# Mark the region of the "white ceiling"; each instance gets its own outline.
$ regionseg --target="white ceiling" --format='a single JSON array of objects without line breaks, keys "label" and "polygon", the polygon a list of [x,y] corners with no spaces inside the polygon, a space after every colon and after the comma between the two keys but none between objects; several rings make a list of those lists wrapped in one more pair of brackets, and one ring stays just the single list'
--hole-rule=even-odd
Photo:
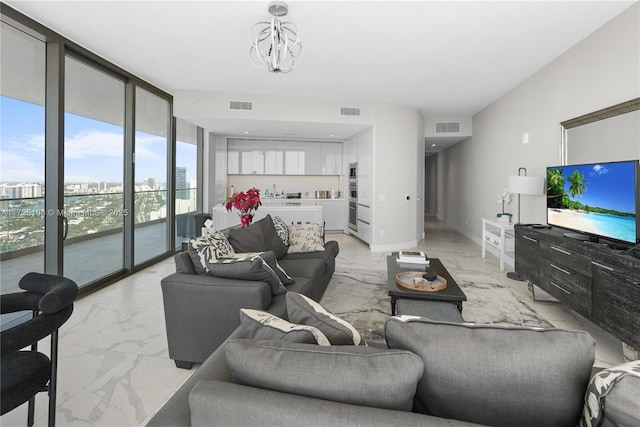
[{"label": "white ceiling", "polygon": [[[254,67],[249,61],[248,31],[252,24],[269,18],[266,1],[27,1],[4,0],[7,4],[93,52],[170,93],[180,90],[198,90],[357,100],[403,104],[415,107],[426,117],[460,117],[473,115],[510,90],[635,2],[629,1],[289,1],[290,11],[286,19],[298,25],[305,53],[304,62],[291,73],[275,75]],[[260,132],[260,127],[268,123],[253,123],[252,133]],[[300,133],[301,129],[292,129],[290,133]]]}]

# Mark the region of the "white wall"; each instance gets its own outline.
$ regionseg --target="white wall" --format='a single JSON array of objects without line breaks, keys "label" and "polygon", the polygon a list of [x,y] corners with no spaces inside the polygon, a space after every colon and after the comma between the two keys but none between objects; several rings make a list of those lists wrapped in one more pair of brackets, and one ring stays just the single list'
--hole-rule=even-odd
[{"label": "white wall", "polygon": [[[560,164],[560,122],[640,96],[640,34],[639,29],[640,5],[635,4],[522,83],[473,117],[473,136],[438,155],[438,216],[463,233],[479,242],[482,217],[494,217],[500,208],[496,200],[505,187],[508,175],[517,175],[519,167],[526,167],[530,176],[545,176],[546,166]],[[522,196],[521,220],[525,223],[546,223],[545,196]],[[507,209],[517,217],[517,197]],[[529,133],[529,144],[522,144],[522,133]],[[444,205],[439,202],[444,197]]]},{"label": "white wall", "polygon": [[[415,108],[400,105],[342,100],[313,99],[198,91],[177,91],[174,95],[174,114],[213,133],[217,131],[207,124],[213,119],[230,119],[271,120],[287,122],[345,123],[371,126],[373,133],[373,175],[372,240],[370,246],[374,252],[406,248],[416,245],[416,210],[417,182],[416,142],[423,137],[424,124],[421,116]],[[210,195],[209,204],[217,202],[220,174],[215,170],[215,182],[211,182],[211,173],[203,191]],[[253,103],[254,110],[250,112],[228,110],[229,99],[250,99]],[[358,106],[361,110],[360,117],[343,117],[338,115],[339,106]],[[214,156],[208,155],[209,165],[220,165]],[[411,194],[411,201],[404,200],[405,194]],[[210,136],[210,143],[218,138]],[[216,191],[207,189],[215,185]],[[384,201],[380,201],[380,195],[384,195]]]}]

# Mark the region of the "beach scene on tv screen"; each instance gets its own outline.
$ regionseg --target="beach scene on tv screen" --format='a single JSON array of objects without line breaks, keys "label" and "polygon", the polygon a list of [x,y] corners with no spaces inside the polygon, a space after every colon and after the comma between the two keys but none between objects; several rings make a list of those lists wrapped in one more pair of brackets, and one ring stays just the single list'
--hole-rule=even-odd
[{"label": "beach scene on tv screen", "polygon": [[547,169],[547,220],[549,224],[632,243],[636,242],[636,182],[634,162],[621,162],[585,165],[555,167]]}]

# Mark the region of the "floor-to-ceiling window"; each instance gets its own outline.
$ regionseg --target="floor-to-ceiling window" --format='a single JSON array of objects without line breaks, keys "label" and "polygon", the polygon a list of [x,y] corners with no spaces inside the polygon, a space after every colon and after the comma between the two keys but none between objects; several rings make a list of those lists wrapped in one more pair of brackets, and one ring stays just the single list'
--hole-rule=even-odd
[{"label": "floor-to-ceiling window", "polygon": [[44,272],[44,203],[45,181],[44,165],[45,149],[45,81],[46,47],[45,43],[3,22],[1,26],[0,97],[0,280],[2,293],[13,292],[18,289],[18,280],[29,271]]},{"label": "floor-to-ceiling window", "polygon": [[176,119],[176,135],[175,202],[176,226],[176,248],[180,247],[180,243],[192,237],[200,235],[200,230],[197,230],[194,217],[198,206],[198,188],[197,179],[198,165],[197,158],[198,152],[197,148],[198,144],[198,130],[196,126],[181,119]]},{"label": "floor-to-ceiling window", "polygon": [[[172,122],[172,99],[170,95],[26,17],[5,4],[0,2],[2,20],[0,86],[1,127],[0,164],[0,205],[1,289],[3,293],[15,291],[20,278],[30,270],[64,275],[76,281],[85,292],[108,283],[173,253],[177,246],[175,230],[175,206],[185,212],[193,212],[193,207],[184,200],[200,201],[192,189],[200,187],[193,179],[199,180],[193,165],[190,138],[185,139],[181,159],[177,161]],[[182,201],[173,204],[176,180],[181,187],[178,196]]]},{"label": "floor-to-ceiling window", "polygon": [[66,226],[66,237],[64,249],[64,275],[74,280],[81,286],[118,271],[124,269],[124,245],[123,234],[125,217],[128,213],[124,208],[125,82],[67,55],[65,62],[64,172],[64,207]]},{"label": "floor-to-ceiling window", "polygon": [[168,224],[167,213],[168,205],[167,200],[169,179],[168,173],[169,121],[169,103],[164,99],[138,86],[135,97],[135,121],[134,168],[135,186],[134,209],[134,260],[136,265],[146,261],[163,253],[168,250]]}]

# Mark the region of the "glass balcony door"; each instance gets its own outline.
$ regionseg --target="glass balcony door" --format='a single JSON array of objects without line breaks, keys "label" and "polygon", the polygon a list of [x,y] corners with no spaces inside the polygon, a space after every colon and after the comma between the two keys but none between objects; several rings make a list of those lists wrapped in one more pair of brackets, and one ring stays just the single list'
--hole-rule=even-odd
[{"label": "glass balcony door", "polygon": [[82,286],[124,269],[124,221],[128,213],[124,208],[125,82],[67,55],[65,62],[64,169],[64,192],[65,238],[63,254],[64,275]]},{"label": "glass balcony door", "polygon": [[[18,280],[28,272],[44,272],[45,186],[45,115],[46,47],[45,43],[7,24],[2,21],[0,39],[0,74],[1,78],[0,91],[0,289],[3,294],[19,291]],[[7,321],[3,315],[2,323]]]},{"label": "glass balcony door", "polygon": [[133,238],[134,246],[133,257],[135,266],[168,252],[170,242],[167,201],[169,178],[168,156],[170,123],[169,118],[170,105],[166,100],[140,87],[136,87],[135,96],[134,192],[134,233]]}]

